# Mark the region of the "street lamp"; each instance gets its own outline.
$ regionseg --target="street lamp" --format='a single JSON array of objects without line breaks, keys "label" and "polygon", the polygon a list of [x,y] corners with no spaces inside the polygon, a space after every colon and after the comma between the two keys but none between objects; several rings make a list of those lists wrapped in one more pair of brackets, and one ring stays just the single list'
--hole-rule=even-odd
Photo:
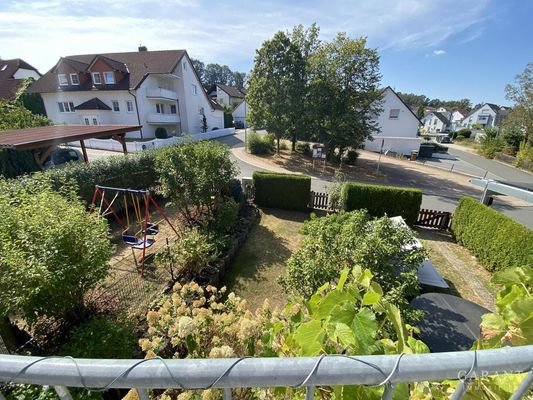
[{"label": "street lamp", "polygon": [[244,98],[244,109],[245,113],[244,117],[245,135],[245,152],[247,152],[247,124],[246,120],[247,114],[247,108],[246,95]]}]

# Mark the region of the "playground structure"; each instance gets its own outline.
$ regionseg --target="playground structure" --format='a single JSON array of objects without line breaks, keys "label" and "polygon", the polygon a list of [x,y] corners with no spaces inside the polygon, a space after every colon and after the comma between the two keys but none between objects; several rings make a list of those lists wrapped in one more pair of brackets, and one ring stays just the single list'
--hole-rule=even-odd
[{"label": "playground structure", "polygon": [[[125,188],[120,188],[96,185],[89,211],[90,213],[94,212],[98,204],[98,213],[105,218],[111,214],[122,228],[122,241],[131,248],[135,263],[138,269],[137,258],[135,254],[135,250],[142,250],[141,267],[141,278],[144,274],[146,254],[146,249],[152,246],[155,241],[155,237],[159,232],[159,222],[155,222],[150,221],[150,205],[154,206],[159,214],[163,218],[160,222],[166,221],[177,236],[179,234],[164,212],[159,206],[149,190],[141,190]],[[125,220],[119,216],[119,212],[113,207],[118,201],[123,203]],[[130,217],[130,203],[133,210],[134,216]],[[106,193],[111,193],[111,201],[106,197]]]}]

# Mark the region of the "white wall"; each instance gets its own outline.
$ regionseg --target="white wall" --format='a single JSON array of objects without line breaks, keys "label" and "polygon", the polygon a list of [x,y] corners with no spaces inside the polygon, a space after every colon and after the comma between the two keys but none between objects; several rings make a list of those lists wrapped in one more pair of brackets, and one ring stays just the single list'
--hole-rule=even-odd
[{"label": "white wall", "polygon": [[427,132],[445,132],[446,128],[445,124],[438,118],[432,113],[425,118],[424,129]]},{"label": "white wall", "polygon": [[225,105],[230,105],[230,97],[226,92],[222,90],[217,86],[216,85],[217,100],[216,98],[217,102],[218,102]]},{"label": "white wall", "polygon": [[[466,127],[470,127],[475,124],[486,124],[487,127],[491,127],[494,125],[494,121],[497,114],[488,105],[484,105],[479,109],[465,118],[462,125]],[[477,119],[481,116],[486,116],[487,118],[485,121]]]},{"label": "white wall", "polygon": [[246,128],[248,126],[247,119],[245,115],[250,112],[248,103],[246,101],[242,101],[232,113],[234,121],[242,121],[245,125]]},{"label": "white wall", "polygon": [[[96,116],[100,124],[138,125],[137,114],[135,110],[135,99],[126,91],[77,91],[75,92],[47,93],[41,93],[48,117],[56,124],[66,124],[73,125],[84,124],[83,116]],[[71,113],[61,113],[59,110],[58,102],[73,102],[75,107],[76,106],[95,97],[97,97],[112,109],[112,101],[116,99],[119,103],[120,111],[116,112],[104,110],[82,110]],[[130,100],[133,102],[134,112],[127,112],[126,100]],[[127,133],[127,137],[131,138],[140,137],[140,131]]]},{"label": "white wall", "polygon": [[[382,106],[383,110],[380,114],[377,119],[381,132],[378,134],[372,134],[376,139],[383,136],[392,137],[417,137],[417,131],[420,122],[390,88],[387,88],[384,93]],[[389,117],[391,109],[401,109],[397,119],[390,119]]]},{"label": "white wall", "polygon": [[14,79],[25,79],[30,77],[35,79],[36,80],[40,78],[40,76],[36,71],[28,69],[19,68],[15,73],[13,76]]},{"label": "white wall", "polygon": [[383,151],[385,152],[389,151],[393,151],[399,154],[410,155],[412,150],[418,151],[420,147],[421,139],[416,137],[415,138],[401,137],[380,137],[376,135],[374,141],[366,140],[364,145],[366,150],[377,152],[379,152],[381,149],[382,140],[384,140]]}]

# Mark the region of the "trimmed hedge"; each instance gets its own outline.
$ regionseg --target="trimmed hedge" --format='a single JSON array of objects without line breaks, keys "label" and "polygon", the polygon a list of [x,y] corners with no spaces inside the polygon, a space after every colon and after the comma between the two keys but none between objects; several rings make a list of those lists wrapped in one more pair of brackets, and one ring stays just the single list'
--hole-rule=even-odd
[{"label": "trimmed hedge", "polygon": [[488,271],[496,271],[510,267],[533,266],[533,231],[501,213],[482,204],[478,201],[469,197],[463,197],[460,201],[453,218],[451,228],[456,240],[471,252]]},{"label": "trimmed hedge", "polygon": [[64,168],[47,170],[45,174],[49,175],[58,187],[68,180],[72,180],[78,185],[80,198],[88,205],[91,202],[95,187],[95,185],[109,186],[136,189],[145,189],[154,187],[158,180],[158,175],[155,170],[155,156],[158,150],[149,150],[139,153],[133,154],[112,156],[104,159],[95,160],[88,163],[69,163]]},{"label": "trimmed hedge", "polygon": [[255,190],[255,203],[260,206],[299,211],[307,211],[310,197],[311,183],[311,177],[306,175],[290,174],[256,171],[253,175],[253,182]]},{"label": "trimmed hedge", "polygon": [[361,209],[366,209],[371,216],[380,217],[384,215],[393,216],[401,215],[408,225],[412,225],[415,223],[419,213],[422,199],[422,191],[418,189],[402,188],[355,183],[345,183],[342,189],[342,199],[345,211],[349,211]]}]

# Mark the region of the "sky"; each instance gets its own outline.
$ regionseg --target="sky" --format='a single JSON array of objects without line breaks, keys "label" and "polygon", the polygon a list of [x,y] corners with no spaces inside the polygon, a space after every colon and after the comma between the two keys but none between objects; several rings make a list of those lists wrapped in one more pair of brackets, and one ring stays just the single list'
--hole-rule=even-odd
[{"label": "sky", "polygon": [[250,0],[166,0],[158,2],[151,0],[113,0],[106,2],[83,0],[58,1],[54,0],[0,0],[0,58],[23,58],[43,73],[52,68],[61,56],[96,53],[134,51],[141,44],[151,50],[186,49],[190,56],[204,61],[228,65],[231,69],[246,72],[252,68],[256,49],[279,30],[290,30],[297,24],[309,25],[316,22],[321,31],[320,39],[330,40],[340,31],[354,38],[364,36],[368,38],[368,46],[378,49],[381,57],[382,84],[403,92],[411,92],[445,100],[470,98],[473,103],[486,102],[507,105],[504,88],[533,60],[533,0],[329,0],[325,1],[285,0],[254,1]]}]

